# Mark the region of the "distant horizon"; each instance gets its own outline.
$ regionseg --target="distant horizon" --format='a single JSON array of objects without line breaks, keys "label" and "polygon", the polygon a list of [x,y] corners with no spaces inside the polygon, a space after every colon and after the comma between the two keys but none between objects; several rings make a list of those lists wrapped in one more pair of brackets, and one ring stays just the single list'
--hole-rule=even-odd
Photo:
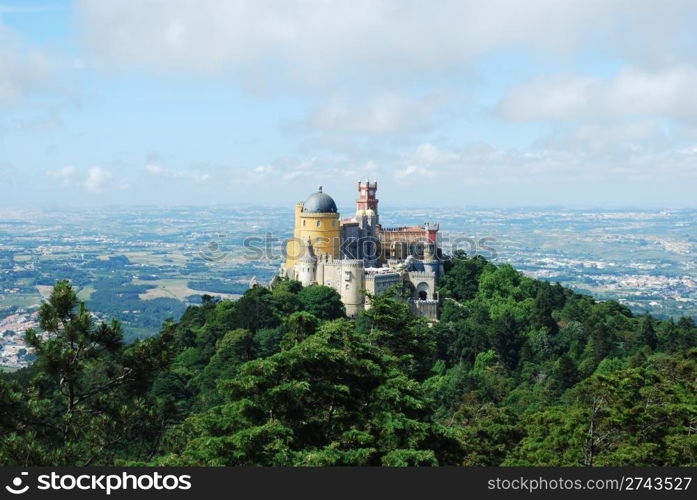
[{"label": "distant horizon", "polygon": [[[289,203],[277,202],[255,203],[206,203],[170,204],[166,203],[150,204],[124,204],[80,205],[76,204],[65,206],[58,204],[36,205],[0,205],[0,211],[56,211],[92,211],[99,212],[112,209],[147,210],[172,209],[199,209],[203,208],[216,209],[272,208],[287,209],[291,215],[296,202]],[[625,205],[607,206],[589,205],[563,205],[559,204],[539,205],[467,205],[439,204],[397,205],[380,202],[379,209],[388,211],[401,210],[421,210],[436,209],[445,210],[449,209],[456,210],[541,210],[545,211],[560,210],[580,211],[584,210],[595,211],[644,211],[648,212],[669,211],[688,211],[697,210],[697,205],[690,206],[648,205],[640,206]],[[340,213],[349,213],[355,210],[355,204],[347,204],[335,199]]]}]

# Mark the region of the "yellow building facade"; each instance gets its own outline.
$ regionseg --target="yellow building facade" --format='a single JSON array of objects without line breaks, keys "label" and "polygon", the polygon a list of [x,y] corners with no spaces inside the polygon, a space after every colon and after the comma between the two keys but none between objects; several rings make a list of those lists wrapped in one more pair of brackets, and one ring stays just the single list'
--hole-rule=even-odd
[{"label": "yellow building facade", "polygon": [[292,269],[303,255],[305,247],[304,243],[309,239],[312,245],[314,253],[318,258],[327,255],[335,260],[340,258],[340,234],[341,229],[338,210],[332,198],[322,192],[322,186],[319,190],[311,195],[305,202],[296,204],[295,209],[295,217],[293,238],[287,242],[285,268]]}]

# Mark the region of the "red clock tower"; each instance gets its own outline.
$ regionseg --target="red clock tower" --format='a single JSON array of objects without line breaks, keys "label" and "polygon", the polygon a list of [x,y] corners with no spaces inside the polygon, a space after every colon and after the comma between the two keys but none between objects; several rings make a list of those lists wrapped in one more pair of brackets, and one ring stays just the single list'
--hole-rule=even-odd
[{"label": "red clock tower", "polygon": [[369,180],[364,183],[358,180],[358,186],[359,196],[357,202],[357,211],[373,210],[377,218],[378,210],[377,206],[379,201],[376,197],[377,186],[377,180],[371,184]]}]

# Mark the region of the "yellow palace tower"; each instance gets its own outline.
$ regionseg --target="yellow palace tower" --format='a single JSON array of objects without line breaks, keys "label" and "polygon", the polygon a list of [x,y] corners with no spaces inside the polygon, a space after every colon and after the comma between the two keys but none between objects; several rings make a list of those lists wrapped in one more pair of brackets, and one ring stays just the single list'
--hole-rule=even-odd
[{"label": "yellow palace tower", "polygon": [[305,242],[310,241],[314,254],[319,258],[327,256],[333,259],[340,259],[340,227],[339,214],[334,200],[328,195],[322,192],[322,186],[314,193],[303,203],[296,204],[295,209],[294,238],[288,241],[285,268],[292,269],[305,254]]}]

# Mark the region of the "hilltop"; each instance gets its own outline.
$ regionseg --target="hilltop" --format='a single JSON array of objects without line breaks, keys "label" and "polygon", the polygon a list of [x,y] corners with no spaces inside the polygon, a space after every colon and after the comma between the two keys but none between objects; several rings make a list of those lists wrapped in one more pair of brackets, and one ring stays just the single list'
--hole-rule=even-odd
[{"label": "hilltop", "polygon": [[339,296],[332,288],[282,280],[271,289],[256,286],[234,301],[204,296],[202,304],[188,307],[178,322],[167,322],[158,336],[125,345],[118,321],[96,325],[68,282],[59,282],[39,313],[39,324],[49,336],[30,331],[26,338],[36,351],[37,360],[32,366],[0,378],[0,463],[28,465],[559,465],[697,465],[697,438],[693,431],[697,417],[697,328],[691,318],[663,322],[648,315],[638,316],[616,301],[599,302],[560,286],[522,276],[515,268],[459,253],[448,264],[439,289],[442,298],[440,321],[432,324],[411,314],[398,289],[372,298],[372,307],[353,320],[347,319]]}]

